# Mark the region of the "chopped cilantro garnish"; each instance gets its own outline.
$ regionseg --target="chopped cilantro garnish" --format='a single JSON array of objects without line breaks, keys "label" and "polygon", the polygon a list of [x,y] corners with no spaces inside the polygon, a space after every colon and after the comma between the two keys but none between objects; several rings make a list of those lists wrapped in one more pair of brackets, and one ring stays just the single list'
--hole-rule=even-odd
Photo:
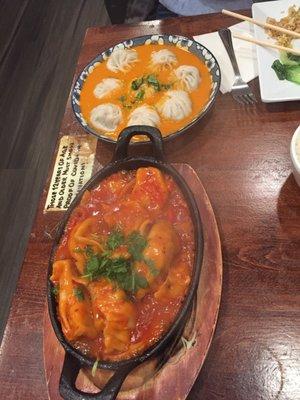
[{"label": "chopped cilantro garnish", "polygon": [[154,75],[148,75],[147,77],[147,81],[148,85],[152,86],[155,90],[156,91],[160,91],[161,89],[161,85],[156,76]]},{"label": "chopped cilantro garnish", "polygon": [[126,242],[128,247],[128,252],[130,253],[134,260],[139,261],[143,260],[142,259],[142,253],[145,248],[146,248],[147,242],[146,238],[138,232],[137,231],[133,231],[127,238]]},{"label": "chopped cilantro garnish", "polygon": [[173,83],[168,83],[170,84],[161,84],[161,88],[164,90],[169,90],[171,87],[172,89]]},{"label": "chopped cilantro garnish", "polygon": [[121,102],[125,102],[127,98],[125,95],[123,95],[119,97],[119,99]]},{"label": "chopped cilantro garnish", "polygon": [[144,257],[143,259],[144,261],[147,265],[150,271],[150,272],[153,276],[157,276],[159,274],[159,270],[156,268],[155,263],[151,259]]},{"label": "chopped cilantro garnish", "polygon": [[54,296],[58,296],[59,292],[59,286],[57,285],[53,286],[52,285],[51,291]]},{"label": "chopped cilantro garnish", "polygon": [[[143,261],[147,264],[152,275],[156,276],[158,272],[153,261],[149,259],[144,258],[143,252],[147,245],[147,241],[145,237],[136,231],[131,232],[126,238],[122,230],[116,229],[109,234],[103,250],[105,251],[100,254],[101,255],[94,253],[92,246],[86,246],[85,250],[86,260],[84,277],[89,279],[92,281],[104,277],[115,283],[121,288],[128,292],[134,293],[141,288],[145,288],[149,286],[147,279],[136,271],[134,264],[137,261]],[[129,255],[125,257],[124,256],[116,257],[114,256],[114,252],[122,245],[126,246]]]},{"label": "chopped cilantro garnish", "polygon": [[109,234],[106,245],[107,249],[112,251],[114,250],[122,244],[124,243],[125,239],[124,234],[119,230],[114,230]]},{"label": "chopped cilantro garnish", "polygon": [[139,93],[138,91],[135,97],[135,99],[139,101],[143,100],[145,94],[145,90],[144,89],[140,89],[142,90],[139,90]]},{"label": "chopped cilantro garnish", "polygon": [[132,81],[131,85],[131,89],[136,91],[136,89],[137,91],[144,82],[144,77],[142,77],[137,79],[133,81]]},{"label": "chopped cilantro garnish", "polygon": [[83,301],[84,299],[84,294],[82,290],[79,286],[76,286],[73,291],[74,291],[74,294],[76,298],[80,301]]},{"label": "chopped cilantro garnish", "polygon": [[127,97],[126,95],[123,95],[119,97],[119,100],[122,104],[123,108],[129,108],[129,109],[133,107],[131,105],[126,103]]}]

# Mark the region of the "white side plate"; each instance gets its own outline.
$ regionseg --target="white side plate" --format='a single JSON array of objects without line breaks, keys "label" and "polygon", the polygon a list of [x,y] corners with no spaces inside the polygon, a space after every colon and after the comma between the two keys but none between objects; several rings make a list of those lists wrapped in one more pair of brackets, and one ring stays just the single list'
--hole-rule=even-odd
[{"label": "white side plate", "polygon": [[[282,81],[278,79],[276,73],[271,67],[274,61],[279,58],[279,50],[268,48],[260,46],[256,46],[257,50],[258,69],[261,98],[263,102],[271,102],[294,101],[300,99],[300,85],[284,80]],[[273,1],[258,3],[254,3],[252,6],[252,14],[254,19],[265,22],[268,17],[279,19],[286,15],[289,7],[295,5],[300,7],[300,0],[281,0],[279,1]],[[274,42],[265,32],[264,29],[258,26],[254,25],[255,37],[260,40]],[[300,40],[298,39],[293,41],[294,48],[300,48]]]}]

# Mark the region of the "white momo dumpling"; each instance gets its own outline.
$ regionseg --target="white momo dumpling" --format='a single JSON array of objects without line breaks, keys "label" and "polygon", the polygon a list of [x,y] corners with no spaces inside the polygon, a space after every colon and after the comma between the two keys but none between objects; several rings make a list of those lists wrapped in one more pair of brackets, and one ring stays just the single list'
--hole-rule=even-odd
[{"label": "white momo dumpling", "polygon": [[200,75],[198,70],[196,67],[188,65],[184,65],[180,66],[174,71],[176,76],[181,82],[185,90],[192,91],[196,89],[197,89],[201,81]]},{"label": "white momo dumpling", "polygon": [[137,62],[138,58],[138,55],[136,51],[131,49],[124,49],[116,48],[111,54],[107,62],[107,67],[110,71],[115,72],[121,71],[124,72],[130,68],[133,63]]},{"label": "white momo dumpling", "polygon": [[180,120],[186,117],[191,113],[192,109],[192,103],[188,94],[188,93],[182,90],[171,90],[167,91],[161,103],[158,107],[159,110],[165,118],[176,120]]},{"label": "white momo dumpling", "polygon": [[96,86],[93,92],[94,96],[98,98],[99,99],[101,99],[107,95],[111,92],[121,87],[122,82],[118,79],[112,78],[105,78],[98,84]]},{"label": "white momo dumpling", "polygon": [[139,107],[138,107],[130,114],[128,124],[127,126],[138,125],[148,125],[153,127],[157,127],[160,121],[160,118],[158,114],[154,108],[148,105],[143,105]]},{"label": "white momo dumpling", "polygon": [[122,119],[122,113],[120,107],[110,103],[105,103],[107,104],[102,104],[92,109],[90,116],[90,120],[93,126],[100,130],[106,131],[107,132],[111,132],[115,130]]},{"label": "white momo dumpling", "polygon": [[169,68],[176,64],[177,60],[176,55],[169,50],[168,49],[165,49],[154,52],[152,52],[151,57],[151,63],[153,67],[159,68],[163,68],[165,67]]}]

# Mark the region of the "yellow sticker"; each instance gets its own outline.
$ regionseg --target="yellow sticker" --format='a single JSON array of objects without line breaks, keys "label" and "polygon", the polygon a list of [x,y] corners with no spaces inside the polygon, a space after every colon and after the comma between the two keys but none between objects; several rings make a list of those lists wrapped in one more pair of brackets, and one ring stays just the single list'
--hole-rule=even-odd
[{"label": "yellow sticker", "polygon": [[44,212],[55,211],[62,211],[67,210],[76,195],[90,178],[92,174],[97,144],[97,139],[91,136],[74,136],[65,135],[61,139],[49,188],[44,210]]}]

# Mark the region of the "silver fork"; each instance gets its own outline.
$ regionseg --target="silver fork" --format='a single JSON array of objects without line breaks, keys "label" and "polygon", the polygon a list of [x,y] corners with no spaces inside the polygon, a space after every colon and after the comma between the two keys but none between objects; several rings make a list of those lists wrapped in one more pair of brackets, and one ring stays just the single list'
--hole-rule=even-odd
[{"label": "silver fork", "polygon": [[234,72],[235,76],[235,80],[232,87],[232,95],[234,99],[238,102],[242,104],[253,104],[257,101],[253,93],[247,83],[242,80],[240,72],[235,55],[233,46],[232,41],[231,30],[227,29],[222,29],[218,31],[220,37],[224,45],[230,59]]}]

